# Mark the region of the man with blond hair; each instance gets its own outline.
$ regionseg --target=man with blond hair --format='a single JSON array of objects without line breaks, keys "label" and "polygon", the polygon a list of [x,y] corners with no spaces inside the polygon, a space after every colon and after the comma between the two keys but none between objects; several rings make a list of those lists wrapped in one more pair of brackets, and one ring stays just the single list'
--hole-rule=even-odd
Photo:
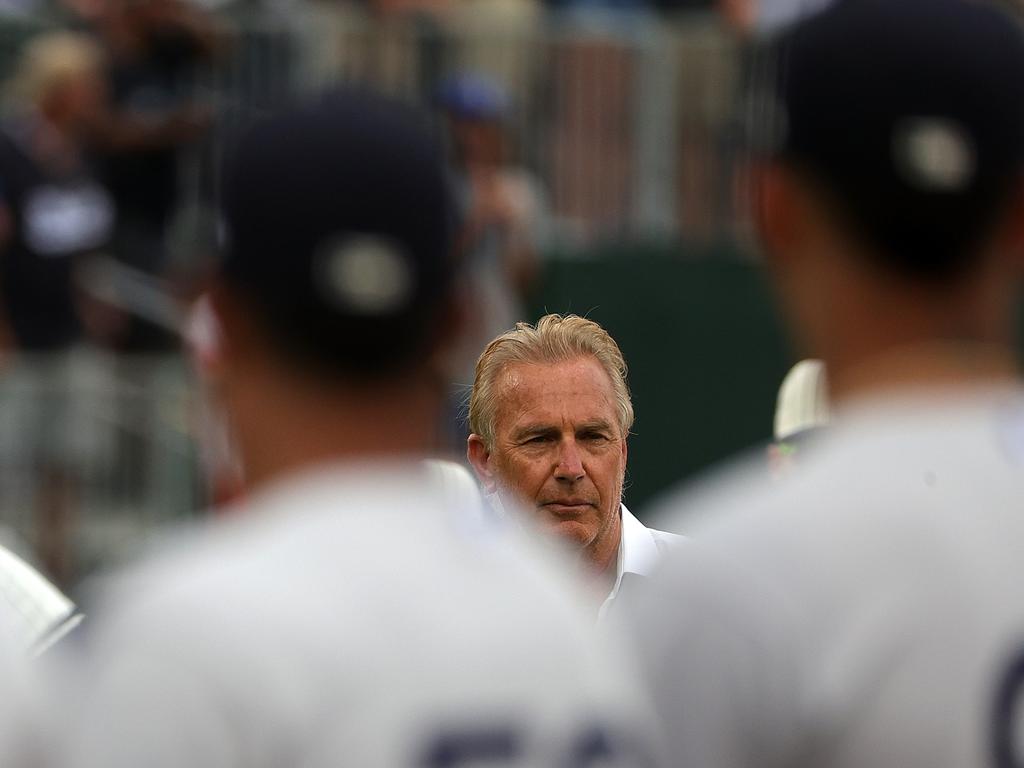
[{"label": "man with blond hair", "polygon": [[580,568],[600,602],[599,616],[603,616],[629,580],[649,575],[664,551],[680,537],[646,528],[621,502],[627,457],[627,438],[635,417],[626,380],[626,364],[618,345],[598,323],[581,317],[548,314],[534,326],[523,323],[492,341],[478,360],[470,406],[470,434],[467,456],[492,504],[499,509],[517,508],[532,514],[541,529],[557,537],[579,555]]}]

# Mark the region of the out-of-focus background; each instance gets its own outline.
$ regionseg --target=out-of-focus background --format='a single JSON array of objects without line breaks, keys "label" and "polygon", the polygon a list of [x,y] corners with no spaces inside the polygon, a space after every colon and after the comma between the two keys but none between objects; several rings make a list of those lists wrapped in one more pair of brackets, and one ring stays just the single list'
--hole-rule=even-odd
[{"label": "out-of-focus background", "polygon": [[[216,250],[218,170],[236,132],[289,97],[343,81],[365,82],[430,109],[447,141],[465,220],[461,241],[479,303],[478,337],[469,342],[455,376],[465,386],[484,342],[517,320],[534,320],[545,311],[585,313],[608,328],[626,353],[638,419],[630,447],[627,503],[640,510],[657,493],[724,457],[769,438],[777,386],[792,361],[752,239],[747,203],[745,124],[757,108],[757,78],[767,65],[760,40],[778,20],[809,0],[178,0],[0,0],[0,78],[5,84],[0,169],[0,312],[9,317],[0,337],[0,538],[69,590],[98,567],[131,555],[163,524],[188,518],[231,490],[222,429],[205,402],[198,370],[203,353],[185,352],[181,329],[204,335],[203,320],[187,313]],[[462,390],[454,391],[447,425],[452,451],[460,450]]]}]

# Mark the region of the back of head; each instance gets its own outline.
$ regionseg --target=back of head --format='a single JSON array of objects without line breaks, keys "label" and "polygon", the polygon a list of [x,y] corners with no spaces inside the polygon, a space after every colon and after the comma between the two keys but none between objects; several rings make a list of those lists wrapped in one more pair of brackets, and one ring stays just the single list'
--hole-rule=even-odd
[{"label": "back of head", "polygon": [[807,174],[830,200],[845,233],[887,269],[915,280],[941,283],[966,272],[1018,186],[1024,161],[1024,36],[1014,21],[987,3],[964,0],[840,0],[791,28],[780,41],[774,106],[765,127],[770,147],[778,159]]},{"label": "back of head", "polygon": [[451,250],[454,216],[440,148],[420,115],[402,104],[365,91],[341,90],[315,99],[258,123],[243,137],[225,173],[224,204],[226,250],[220,277],[243,298],[276,350],[291,363],[325,376],[367,381],[398,375],[427,359],[439,334],[455,273]]}]

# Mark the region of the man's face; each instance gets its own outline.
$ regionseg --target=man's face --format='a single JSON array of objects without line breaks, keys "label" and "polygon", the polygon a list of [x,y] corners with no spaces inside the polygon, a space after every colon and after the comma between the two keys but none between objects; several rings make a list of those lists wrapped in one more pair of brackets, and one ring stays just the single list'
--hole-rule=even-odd
[{"label": "man's face", "polygon": [[586,554],[607,551],[617,550],[619,509],[627,455],[626,441],[618,422],[612,381],[594,358],[584,357],[556,364],[520,364],[509,366],[498,378],[495,441],[490,451],[478,436],[470,437],[469,456],[486,491],[496,491],[513,503],[535,511],[539,524]]}]

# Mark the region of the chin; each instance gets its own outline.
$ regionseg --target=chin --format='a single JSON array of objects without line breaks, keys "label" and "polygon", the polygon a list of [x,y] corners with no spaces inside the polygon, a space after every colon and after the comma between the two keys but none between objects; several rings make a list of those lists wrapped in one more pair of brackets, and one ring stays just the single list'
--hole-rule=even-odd
[{"label": "chin", "polygon": [[557,520],[551,522],[545,527],[572,549],[576,550],[585,548],[593,540],[593,529],[589,526],[576,520]]}]

